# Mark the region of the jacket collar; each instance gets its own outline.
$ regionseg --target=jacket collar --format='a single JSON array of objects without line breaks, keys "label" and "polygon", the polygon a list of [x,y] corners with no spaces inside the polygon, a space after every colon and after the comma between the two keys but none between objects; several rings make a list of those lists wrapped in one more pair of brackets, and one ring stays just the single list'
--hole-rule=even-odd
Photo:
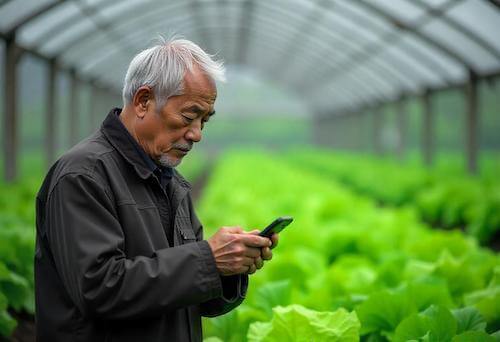
[{"label": "jacket collar", "polygon": [[[120,108],[113,108],[108,114],[101,127],[101,131],[114,147],[122,156],[127,162],[133,166],[137,174],[143,179],[151,177],[156,167],[151,163],[153,163],[149,158],[130,134],[120,120],[118,115],[122,112]],[[189,189],[191,188],[190,184],[174,169],[173,178],[178,184]]]}]

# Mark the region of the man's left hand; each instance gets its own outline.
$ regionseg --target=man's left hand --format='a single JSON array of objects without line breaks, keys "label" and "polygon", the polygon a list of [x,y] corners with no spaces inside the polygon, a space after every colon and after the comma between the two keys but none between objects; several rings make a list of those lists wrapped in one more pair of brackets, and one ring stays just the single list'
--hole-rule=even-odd
[{"label": "man's left hand", "polygon": [[[256,258],[255,257],[255,262],[253,266],[251,266],[249,271],[248,274],[252,274],[256,272],[256,270],[260,269],[262,268],[264,264],[264,260],[271,260],[272,258],[272,249],[276,247],[278,243],[279,239],[279,234],[275,233],[271,236],[272,246],[268,247],[261,248],[261,256]],[[252,234],[258,235],[260,231],[258,230],[253,230],[247,233]]]}]

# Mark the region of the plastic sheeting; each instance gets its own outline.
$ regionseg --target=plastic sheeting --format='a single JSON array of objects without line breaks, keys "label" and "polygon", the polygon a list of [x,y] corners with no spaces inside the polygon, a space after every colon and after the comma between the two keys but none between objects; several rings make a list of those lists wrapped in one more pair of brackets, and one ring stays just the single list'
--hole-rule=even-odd
[{"label": "plastic sheeting", "polygon": [[193,0],[179,1],[145,0],[58,0],[12,0],[0,2],[0,33],[5,37],[15,33],[17,44],[49,58],[56,57],[60,63],[76,69],[77,73],[98,81],[110,82],[120,88],[128,62],[139,51],[147,46],[158,33],[169,35],[175,33],[196,42],[211,53],[215,53],[229,64],[246,64],[261,71],[262,75],[282,84],[325,108],[336,110],[352,109],[375,102],[388,101],[404,94],[414,94],[428,88],[437,88],[466,82],[471,71],[479,75],[486,75],[500,72],[500,8],[495,0],[269,0]]}]

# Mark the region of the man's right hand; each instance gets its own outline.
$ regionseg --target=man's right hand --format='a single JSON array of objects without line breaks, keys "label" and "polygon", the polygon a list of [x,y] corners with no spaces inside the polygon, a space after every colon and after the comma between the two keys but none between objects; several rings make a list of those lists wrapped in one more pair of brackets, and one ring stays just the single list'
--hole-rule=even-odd
[{"label": "man's right hand", "polygon": [[255,261],[261,259],[261,248],[271,246],[271,240],[267,238],[252,234],[247,233],[240,227],[222,227],[210,238],[207,241],[211,248],[216,261],[216,265],[221,275],[226,276],[237,274],[250,273],[254,273],[256,269]]}]

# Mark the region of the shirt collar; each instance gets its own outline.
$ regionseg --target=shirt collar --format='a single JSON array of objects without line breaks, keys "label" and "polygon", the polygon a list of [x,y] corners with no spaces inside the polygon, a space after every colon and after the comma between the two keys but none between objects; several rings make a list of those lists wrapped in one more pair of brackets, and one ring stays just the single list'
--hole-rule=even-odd
[{"label": "shirt collar", "polygon": [[173,170],[169,167],[162,167],[157,165],[149,156],[133,137],[121,121],[119,117],[122,110],[119,108],[113,108],[108,114],[104,121],[101,129],[106,136],[117,150],[121,153],[123,157],[133,165],[139,175],[143,178],[149,178],[153,173],[157,174],[160,178],[171,179],[173,175]]}]

